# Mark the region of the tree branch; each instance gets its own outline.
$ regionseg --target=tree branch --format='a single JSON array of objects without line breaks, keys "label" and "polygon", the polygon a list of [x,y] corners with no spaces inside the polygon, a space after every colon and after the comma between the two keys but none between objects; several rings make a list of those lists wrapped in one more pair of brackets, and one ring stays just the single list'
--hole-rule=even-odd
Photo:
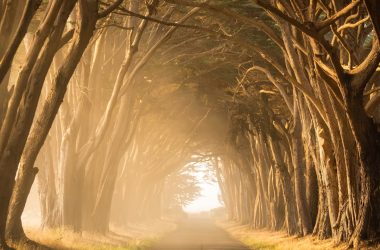
[{"label": "tree branch", "polygon": [[109,5],[109,7],[104,10],[103,11],[98,13],[98,19],[99,19],[103,18],[107,16],[117,8],[120,6],[123,1],[124,0],[116,0],[113,4]]},{"label": "tree branch", "polygon": [[363,94],[364,89],[366,85],[376,70],[379,65],[380,61],[380,48],[379,41],[378,39],[374,39],[371,51],[363,62],[355,68],[350,71],[349,70],[350,80],[350,85],[354,91],[358,92],[358,94]]},{"label": "tree branch", "polygon": [[361,0],[354,0],[349,4],[338,12],[326,19],[317,23],[316,26],[317,30],[320,30],[332,24],[338,19],[346,15],[354,8],[359,4],[361,3]]},{"label": "tree branch", "polygon": [[119,11],[114,13],[117,14],[122,15],[133,16],[138,18],[143,19],[154,22],[162,24],[168,26],[172,26],[186,28],[197,30],[200,30],[214,33],[216,31],[214,31],[210,29],[198,26],[192,25],[181,24],[177,22],[173,23],[174,22],[169,22],[151,17],[149,16],[145,16],[128,10],[124,8],[119,8]]}]

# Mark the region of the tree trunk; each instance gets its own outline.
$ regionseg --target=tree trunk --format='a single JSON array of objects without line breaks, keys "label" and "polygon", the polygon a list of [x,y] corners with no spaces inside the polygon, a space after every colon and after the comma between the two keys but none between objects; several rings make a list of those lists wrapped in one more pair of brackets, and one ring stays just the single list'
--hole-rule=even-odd
[{"label": "tree trunk", "polygon": [[308,210],[305,191],[304,174],[305,169],[304,154],[303,146],[301,135],[301,123],[300,119],[296,113],[298,112],[295,110],[294,119],[294,124],[292,140],[292,150],[294,171],[294,175],[295,195],[297,208],[298,220],[299,227],[302,235],[306,235],[312,232],[312,228],[310,214]]},{"label": "tree trunk", "polygon": [[294,195],[293,190],[293,185],[288,171],[284,163],[280,157],[280,152],[278,144],[269,139],[270,146],[275,163],[280,176],[282,187],[285,205],[285,220],[288,234],[293,235],[297,233],[296,210],[295,204],[296,204]]},{"label": "tree trunk", "polygon": [[[33,165],[50,129],[66,91],[67,85],[74,71],[92,36],[93,31],[95,28],[96,18],[93,14],[97,13],[97,7],[95,3],[86,7],[83,11],[79,35],[75,40],[76,41],[72,46],[62,66],[59,70],[55,78],[54,85],[51,93],[45,102],[41,113],[37,119],[36,123],[28,137],[22,158],[21,172],[19,181],[15,190],[16,194],[14,195],[15,199],[14,206],[11,210],[15,213],[10,218],[20,218],[28,195],[30,191],[31,184],[34,179],[35,178],[29,174],[33,173]],[[68,17],[76,2],[77,1],[70,1],[64,6],[65,8],[62,12],[62,20],[65,21]],[[12,231],[19,231],[19,228],[11,228]],[[61,34],[65,23],[64,22],[61,32],[57,32]],[[8,222],[11,224],[17,225],[10,221]]]},{"label": "tree trunk", "polygon": [[380,211],[380,197],[377,186],[380,181],[380,173],[379,169],[380,163],[380,158],[378,152],[380,151],[379,134],[372,119],[368,117],[364,109],[362,96],[357,96],[353,95],[348,100],[348,107],[347,109],[351,128],[354,133],[354,136],[357,143],[357,149],[359,153],[360,166],[361,188],[359,208],[358,219],[353,235],[351,236],[350,243],[356,246],[363,240],[379,237],[380,232],[380,214],[377,212]]}]

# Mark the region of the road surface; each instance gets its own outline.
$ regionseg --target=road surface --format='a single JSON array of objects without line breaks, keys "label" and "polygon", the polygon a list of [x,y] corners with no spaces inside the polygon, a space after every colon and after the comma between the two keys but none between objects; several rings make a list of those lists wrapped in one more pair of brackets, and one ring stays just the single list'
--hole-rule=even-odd
[{"label": "road surface", "polygon": [[177,230],[170,233],[161,239],[157,244],[153,246],[152,250],[250,250],[248,248],[238,241],[230,237],[227,232],[215,225],[212,219],[204,218],[191,217],[183,221],[179,224]]}]

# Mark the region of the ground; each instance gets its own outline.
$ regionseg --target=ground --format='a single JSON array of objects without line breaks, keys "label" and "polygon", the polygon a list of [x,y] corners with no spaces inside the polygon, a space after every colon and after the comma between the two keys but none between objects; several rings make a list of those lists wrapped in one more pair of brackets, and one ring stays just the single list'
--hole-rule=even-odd
[{"label": "ground", "polygon": [[[193,215],[186,218],[182,218],[176,225],[171,221],[162,220],[139,224],[132,224],[127,228],[119,228],[113,227],[111,232],[105,236],[101,235],[87,234],[78,235],[68,231],[56,230],[49,230],[41,231],[37,229],[27,229],[27,234],[31,239],[50,247],[47,249],[114,250],[250,250],[291,250],[295,249],[300,250],[342,250],[348,248],[344,245],[336,245],[331,239],[327,240],[318,240],[317,238],[310,236],[303,237],[287,236],[285,232],[274,232],[266,230],[252,230],[247,226],[242,226],[237,223],[227,222],[220,220],[216,220],[204,215]],[[380,247],[372,247],[364,249],[380,249]]]},{"label": "ground", "polygon": [[176,227],[175,224],[167,220],[156,220],[147,222],[135,224],[131,224],[126,228],[122,228],[112,227],[110,232],[106,235],[83,233],[80,235],[67,230],[44,230],[42,231],[37,228],[27,228],[26,233],[30,239],[46,246],[50,249],[55,249],[64,250],[69,249],[88,250],[92,249],[99,250],[138,250],[149,249],[153,242],[169,231],[173,231]]},{"label": "ground", "polygon": [[230,233],[231,236],[241,241],[252,249],[257,250],[295,250],[293,249],[302,250],[342,250],[348,248],[344,245],[336,245],[331,239],[325,240],[320,240],[315,237],[311,236],[302,237],[290,236],[287,235],[286,232],[277,231],[259,230],[253,230],[248,228],[250,227],[245,225],[243,226],[237,223],[225,222],[218,222],[218,225],[223,228]]},{"label": "ground", "polygon": [[152,250],[246,250],[250,249],[237,240],[232,238],[226,231],[216,225],[213,219],[202,216],[191,216],[190,218],[184,219],[178,224],[178,229],[170,233],[153,245]]}]

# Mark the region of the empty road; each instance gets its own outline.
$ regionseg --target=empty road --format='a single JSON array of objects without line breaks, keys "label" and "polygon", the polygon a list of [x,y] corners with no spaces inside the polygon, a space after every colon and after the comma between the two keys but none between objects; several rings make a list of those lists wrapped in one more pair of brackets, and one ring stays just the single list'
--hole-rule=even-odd
[{"label": "empty road", "polygon": [[191,217],[183,221],[179,224],[177,230],[170,233],[161,239],[157,244],[153,246],[152,250],[248,250],[248,248],[238,241],[230,237],[230,236],[227,232],[215,225],[212,219],[196,217]]}]

